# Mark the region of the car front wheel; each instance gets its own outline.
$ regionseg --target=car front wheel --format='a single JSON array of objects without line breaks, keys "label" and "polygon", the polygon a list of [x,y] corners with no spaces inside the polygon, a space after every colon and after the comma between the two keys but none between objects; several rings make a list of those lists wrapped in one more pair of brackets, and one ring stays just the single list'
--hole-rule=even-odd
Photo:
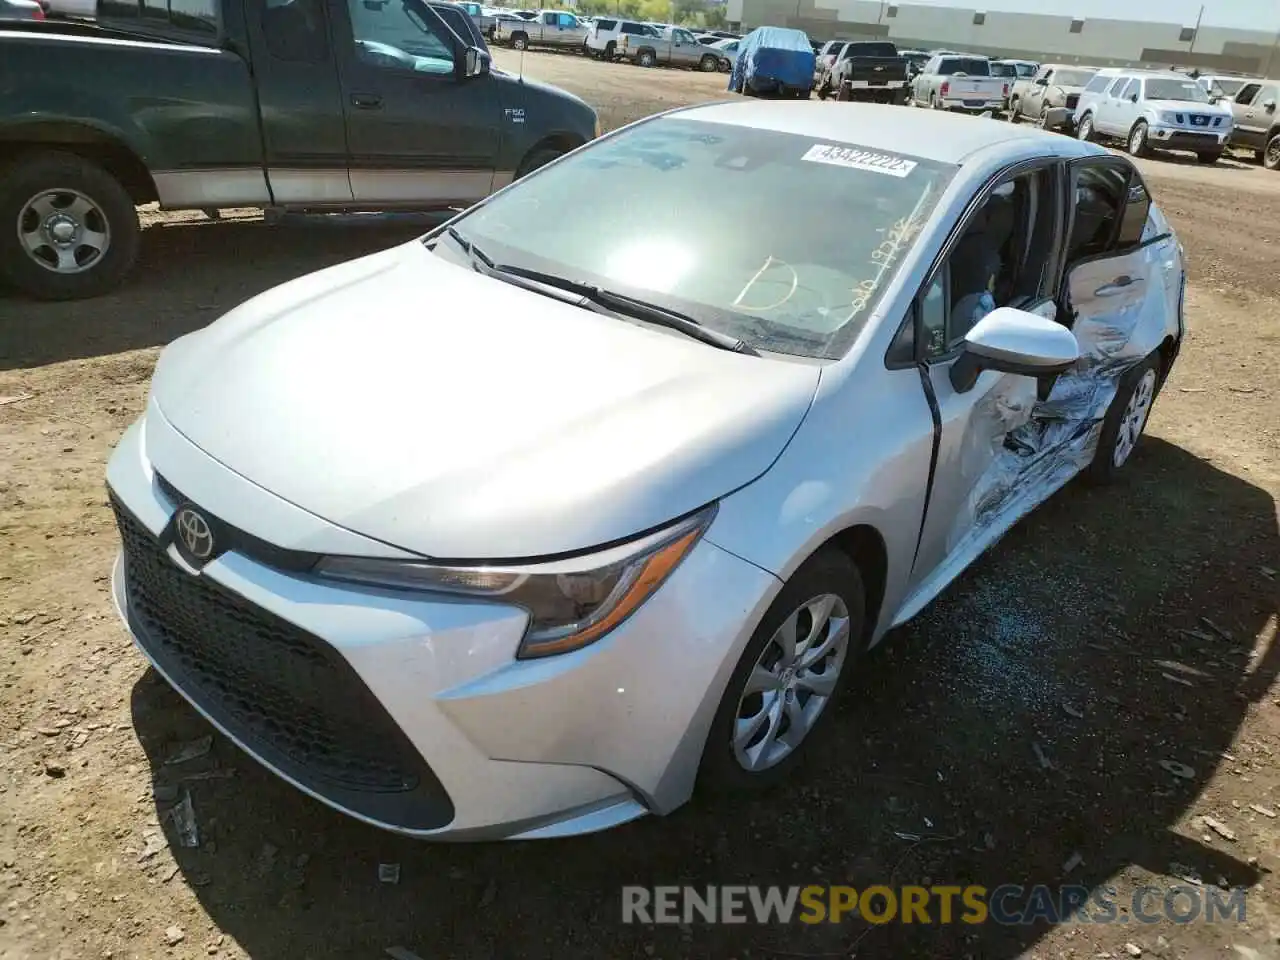
[{"label": "car front wheel", "polygon": [[1276,133],[1268,142],[1262,156],[1262,163],[1265,168],[1269,170],[1280,170],[1280,133]]},{"label": "car front wheel", "polygon": [[1104,418],[1096,452],[1088,471],[1090,479],[1096,482],[1110,482],[1129,460],[1145,429],[1158,388],[1161,360],[1158,352],[1150,355],[1122,377],[1115,396]]},{"label": "car front wheel", "polygon": [[1128,142],[1128,152],[1135,157],[1144,157],[1150,152],[1147,143],[1148,127],[1145,121],[1139,121],[1133,128],[1130,134]]},{"label": "car front wheel", "polygon": [[865,612],[865,592],[858,568],[844,552],[824,548],[801,565],[779,592],[747,644],[721,699],[704,753],[701,778],[709,788],[736,791],[765,787],[786,777],[826,724],[845,680],[861,649]]},{"label": "car front wheel", "polygon": [[1081,120],[1077,132],[1078,139],[1085,141],[1092,141],[1094,138],[1094,127],[1093,120],[1091,115],[1086,115]]}]

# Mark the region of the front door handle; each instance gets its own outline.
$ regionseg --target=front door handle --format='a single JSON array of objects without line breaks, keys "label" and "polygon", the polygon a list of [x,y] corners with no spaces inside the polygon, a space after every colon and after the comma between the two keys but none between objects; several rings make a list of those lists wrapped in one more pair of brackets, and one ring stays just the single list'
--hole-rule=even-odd
[{"label": "front door handle", "polygon": [[381,96],[372,94],[353,94],[351,97],[351,102],[355,107],[365,109],[376,109],[382,106],[383,100]]},{"label": "front door handle", "polygon": [[1094,291],[1095,295],[1103,297],[1118,295],[1137,282],[1133,277],[1126,275],[1117,278],[1110,283],[1104,285],[1098,288]]}]

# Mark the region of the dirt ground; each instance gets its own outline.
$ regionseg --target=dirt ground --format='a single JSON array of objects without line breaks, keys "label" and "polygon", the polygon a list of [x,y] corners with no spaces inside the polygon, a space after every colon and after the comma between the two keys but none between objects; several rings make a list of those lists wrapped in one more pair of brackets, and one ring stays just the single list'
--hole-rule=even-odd
[{"label": "dirt ground", "polygon": [[[104,460],[121,431],[140,411],[158,348],[274,283],[412,236],[416,226],[266,226],[253,211],[218,222],[150,215],[137,279],[116,294],[89,302],[40,305],[0,292],[0,399],[0,433],[0,956],[7,958],[205,957],[374,958],[399,945],[425,958],[1124,957],[1254,958],[1280,956],[1280,642],[1276,641],[1280,555],[1276,502],[1280,482],[1280,176],[1234,161],[1211,170],[1156,159],[1142,166],[1190,254],[1189,339],[1125,481],[1107,491],[1072,486],[1026,521],[868,663],[841,715],[844,750],[814,758],[797,781],[770,795],[734,804],[702,799],[672,816],[569,842],[452,846],[408,842],[350,821],[293,791],[216,736],[204,756],[169,764],[178,749],[200,752],[209,728],[144,665],[112,613],[106,578],[118,543],[104,497]],[[984,927],[871,925],[855,918],[837,926],[622,926],[621,884],[955,883],[1116,885],[1121,903],[1135,886],[1183,883],[1248,887],[1246,922]],[[722,95],[725,77],[597,64],[577,57],[527,53],[523,71],[584,95],[610,127],[668,107]],[[183,847],[168,811],[183,794],[191,796],[200,846]],[[379,883],[378,864],[399,864],[399,884]],[[518,70],[519,57],[499,51],[503,68]]]}]

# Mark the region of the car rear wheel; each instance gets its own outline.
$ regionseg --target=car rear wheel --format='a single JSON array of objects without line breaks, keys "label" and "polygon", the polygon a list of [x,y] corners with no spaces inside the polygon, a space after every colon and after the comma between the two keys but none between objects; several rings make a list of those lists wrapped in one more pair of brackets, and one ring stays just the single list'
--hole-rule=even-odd
[{"label": "car rear wheel", "polygon": [[1269,170],[1280,170],[1280,132],[1272,136],[1263,152],[1262,161],[1263,166]]},{"label": "car rear wheel", "polygon": [[656,65],[656,55],[652,52],[648,50],[642,50],[637,57],[637,65],[643,68],[650,68]]},{"label": "car rear wheel", "polygon": [[1009,122],[1015,124],[1019,123],[1021,119],[1020,112],[1020,102],[1016,97],[1010,101],[1007,113]]},{"label": "car rear wheel", "polygon": [[133,201],[122,185],[103,168],[77,155],[59,152],[30,153],[0,172],[0,275],[29,296],[49,300],[70,300],[96,296],[118,286],[136,262],[141,231]]},{"label": "car rear wheel", "polygon": [[1135,157],[1144,157],[1149,154],[1148,141],[1148,124],[1144,121],[1140,121],[1135,124],[1130,133],[1127,144],[1128,152]]},{"label": "car rear wheel", "polygon": [[1155,352],[1125,374],[1121,379],[1115,396],[1104,418],[1096,452],[1087,472],[1092,481],[1101,483],[1110,482],[1129,460],[1143,433],[1159,386],[1161,359],[1159,353]]},{"label": "car rear wheel", "polygon": [[858,568],[846,554],[833,549],[823,549],[803,563],[779,592],[747,644],[726,687],[711,728],[702,763],[701,781],[710,788],[737,791],[767,787],[785,778],[831,721],[827,720],[860,651],[865,615],[865,591]]},{"label": "car rear wheel", "polygon": [[699,62],[699,67],[702,72],[716,72],[718,68],[719,62],[715,56],[711,55],[704,55]]},{"label": "car rear wheel", "polygon": [[511,40],[511,45],[514,50],[523,51],[527,49],[529,44],[527,36],[522,33],[516,33]]},{"label": "car rear wheel", "polygon": [[605,45],[603,57],[607,60],[611,61],[615,58],[616,50],[616,45],[612,40]]},{"label": "car rear wheel", "polygon": [[1088,142],[1094,140],[1094,126],[1093,119],[1091,114],[1087,114],[1081,120],[1077,130],[1077,135],[1078,139]]}]

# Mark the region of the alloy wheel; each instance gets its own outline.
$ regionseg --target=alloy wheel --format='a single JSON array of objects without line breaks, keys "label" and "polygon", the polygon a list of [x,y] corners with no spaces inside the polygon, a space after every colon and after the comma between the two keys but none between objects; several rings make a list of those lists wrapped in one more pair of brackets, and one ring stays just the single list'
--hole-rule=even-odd
[{"label": "alloy wheel", "polygon": [[739,697],[732,735],[734,759],[747,772],[758,773],[777,765],[795,752],[811,730],[834,694],[849,650],[850,616],[844,601],[836,594],[826,593],[811,598],[790,613],[762,649]]},{"label": "alloy wheel", "polygon": [[40,266],[52,272],[66,274],[82,273],[93,268],[108,251],[111,241],[110,225],[99,205],[87,195],[72,189],[55,189],[43,191],[30,198],[20,210],[17,225],[18,238],[26,254]]},{"label": "alloy wheel", "polygon": [[1123,465],[1131,455],[1143,431],[1153,403],[1156,383],[1156,371],[1152,368],[1148,368],[1132,390],[1121,418],[1113,453],[1113,465],[1118,468]]}]

